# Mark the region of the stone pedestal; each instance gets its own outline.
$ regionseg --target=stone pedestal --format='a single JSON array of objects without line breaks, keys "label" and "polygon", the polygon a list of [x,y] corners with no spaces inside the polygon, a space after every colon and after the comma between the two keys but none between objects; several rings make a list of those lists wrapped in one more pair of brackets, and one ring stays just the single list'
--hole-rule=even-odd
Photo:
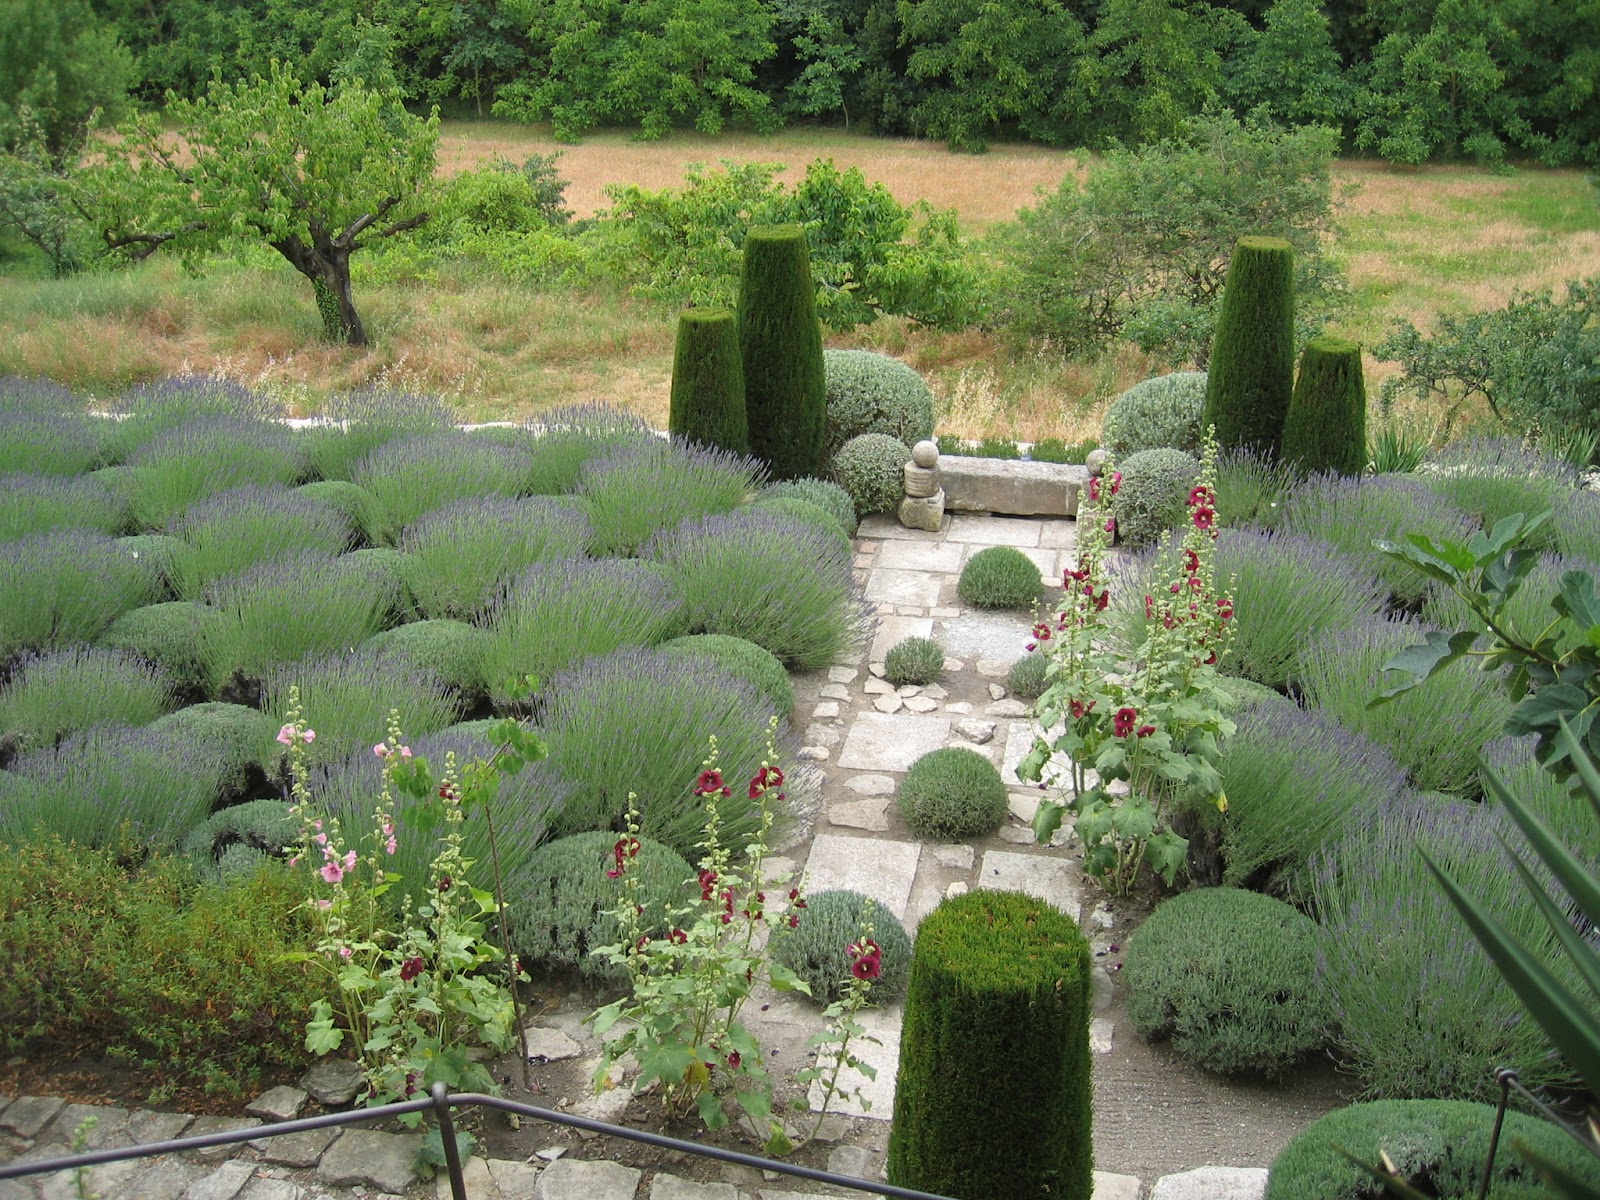
[{"label": "stone pedestal", "polygon": [[930,497],[905,497],[898,507],[898,518],[901,525],[907,528],[937,532],[941,528],[945,507],[945,493],[941,487]]}]

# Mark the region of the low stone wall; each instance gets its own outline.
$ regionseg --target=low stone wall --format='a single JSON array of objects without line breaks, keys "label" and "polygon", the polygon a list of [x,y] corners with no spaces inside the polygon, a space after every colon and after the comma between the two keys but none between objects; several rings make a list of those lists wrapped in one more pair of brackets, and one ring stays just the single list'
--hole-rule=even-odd
[{"label": "low stone wall", "polygon": [[939,479],[945,493],[945,506],[950,511],[979,512],[1024,516],[1076,517],[1080,492],[1087,487],[1089,472],[1085,466],[1053,463],[947,455],[938,456]]}]

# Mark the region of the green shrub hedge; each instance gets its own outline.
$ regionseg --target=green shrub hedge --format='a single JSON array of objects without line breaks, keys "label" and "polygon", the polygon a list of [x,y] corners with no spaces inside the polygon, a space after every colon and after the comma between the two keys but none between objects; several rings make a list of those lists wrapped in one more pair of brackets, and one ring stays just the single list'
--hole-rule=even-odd
[{"label": "green shrub hedge", "polygon": [[1103,422],[1101,444],[1119,459],[1144,450],[1167,448],[1198,455],[1203,431],[1201,416],[1205,401],[1207,378],[1206,372],[1178,372],[1148,379],[1134,385],[1116,397],[1108,408]]},{"label": "green shrub hedge", "polygon": [[1180,1056],[1205,1070],[1224,1075],[1259,1075],[1278,1080],[1325,1043],[1331,1013],[1316,980],[1316,923],[1289,905],[1261,894],[1229,888],[1203,888],[1163,901],[1138,929],[1126,951],[1123,977],[1129,992],[1128,1013],[1136,1031],[1147,1040],[1169,1039]]},{"label": "green shrub hedge", "polygon": [[824,351],[827,403],[825,456],[831,458],[849,439],[868,432],[887,435],[909,446],[933,436],[934,420],[932,392],[918,372],[893,357],[866,350],[828,350]]},{"label": "green shrub hedge", "polygon": [[900,809],[912,833],[919,838],[950,841],[993,834],[1003,822],[1008,809],[1006,788],[997,768],[986,756],[962,747],[947,747],[924,754],[911,765],[902,782],[898,796]]},{"label": "green shrub hedge", "polygon": [[793,687],[787,671],[775,656],[757,644],[742,638],[720,634],[695,634],[672,639],[660,644],[658,649],[664,653],[702,659],[754,686],[772,705],[775,712],[786,719],[792,715],[795,703]]},{"label": "green shrub hedge", "polygon": [[178,687],[195,688],[203,684],[205,677],[202,649],[206,626],[214,619],[213,610],[199,603],[174,601],[140,607],[121,614],[99,638],[99,644],[138,655],[160,665]]},{"label": "green shrub hedge", "polygon": [[904,466],[911,461],[911,452],[904,442],[885,434],[861,434],[847,441],[831,459],[830,471],[834,480],[851,496],[857,516],[895,511],[904,495]]},{"label": "green shrub hedge", "polygon": [[1199,474],[1199,463],[1190,454],[1174,449],[1153,449],[1135,453],[1118,464],[1123,477],[1116,503],[1117,537],[1126,547],[1137,548],[1152,545],[1165,533],[1183,523],[1188,510],[1188,497]]},{"label": "green shrub hedge", "polygon": [[768,486],[761,494],[763,499],[795,498],[809,502],[823,509],[835,517],[847,535],[853,537],[856,531],[858,520],[854,502],[849,492],[836,483],[828,480],[807,477],[779,482]]},{"label": "green shrub hedge", "polygon": [[979,551],[971,556],[963,567],[957,583],[958,596],[967,603],[982,608],[998,608],[1029,610],[1040,601],[1042,593],[1041,573],[1037,564],[1018,549],[1007,546],[992,546]]}]

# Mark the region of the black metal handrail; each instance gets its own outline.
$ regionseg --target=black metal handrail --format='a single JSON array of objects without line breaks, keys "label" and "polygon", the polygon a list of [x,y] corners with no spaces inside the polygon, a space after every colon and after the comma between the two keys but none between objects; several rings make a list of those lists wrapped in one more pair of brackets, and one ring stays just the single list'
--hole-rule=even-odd
[{"label": "black metal handrail", "polygon": [[469,1200],[455,1137],[451,1108],[488,1108],[688,1154],[899,1200],[949,1200],[943,1196],[885,1183],[876,1183],[734,1150],[710,1146],[479,1093],[451,1093],[443,1083],[434,1083],[430,1097],[260,1126],[0,1166],[0,1181],[22,1177],[250,1141],[339,1126],[358,1124],[414,1113],[432,1111],[440,1127],[452,1200]]}]

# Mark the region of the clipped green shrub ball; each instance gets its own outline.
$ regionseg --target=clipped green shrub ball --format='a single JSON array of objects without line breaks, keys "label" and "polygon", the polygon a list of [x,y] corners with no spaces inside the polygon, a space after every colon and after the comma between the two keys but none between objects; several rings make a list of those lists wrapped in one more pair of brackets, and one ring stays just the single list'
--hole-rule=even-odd
[{"label": "clipped green shrub ball", "polygon": [[1073,920],[1046,903],[1018,893],[981,889],[942,903],[920,924],[906,999],[887,1163],[887,1179],[894,1184],[967,1200],[1008,1200],[1045,1195],[1057,1200],[1088,1200],[1092,1193],[1091,1082],[1088,1031],[1092,995],[1089,945]]},{"label": "clipped green shrub ball", "polygon": [[485,692],[484,659],[488,634],[485,629],[456,620],[439,619],[413,622],[377,634],[363,643],[363,648],[380,658],[400,658],[421,673],[433,675],[459,692],[469,702]]},{"label": "clipped green shrub ball", "polygon": [[845,528],[834,515],[816,504],[793,496],[775,497],[763,496],[751,506],[756,509],[784,514],[825,532],[837,536],[848,545],[850,537]]},{"label": "clipped green shrub ball", "polygon": [[137,534],[116,539],[115,546],[131,557],[148,564],[160,579],[165,587],[171,588],[175,558],[184,551],[184,545],[180,539],[163,534]]},{"label": "clipped green shrub ball", "polygon": [[266,859],[287,859],[302,833],[300,820],[291,814],[290,805],[280,800],[262,799],[224,808],[196,827],[183,844],[182,850],[190,859],[201,878],[225,883],[250,876]]},{"label": "clipped green shrub ball", "polygon": [[[622,936],[620,925],[611,912],[621,901],[624,881],[606,876],[613,867],[617,833],[596,830],[558,839],[541,846],[517,865],[505,881],[509,903],[507,923],[513,950],[526,960],[575,968],[588,979],[615,981],[625,977],[625,972],[591,953],[599,947],[618,943]],[[655,937],[667,933],[664,910],[684,907],[692,896],[695,872],[686,860],[669,848],[648,838],[640,838],[641,850],[627,868],[635,877],[648,932]]]},{"label": "clipped green shrub ball", "polygon": [[264,713],[254,708],[230,703],[208,702],[182,708],[159,719],[149,727],[152,735],[169,737],[198,748],[219,771],[222,792],[225,796],[247,794],[255,784],[274,773],[282,755],[282,749],[275,739],[280,726]]},{"label": "clipped green shrub ball", "polygon": [[1181,524],[1187,514],[1188,496],[1199,474],[1199,463],[1189,454],[1175,449],[1153,449],[1131,455],[1119,465],[1123,477],[1116,503],[1117,537],[1130,549],[1153,545],[1165,532]]},{"label": "clipped green shrub ball", "polygon": [[671,384],[668,428],[673,437],[741,454],[750,453],[744,379],[735,313],[725,308],[693,308],[680,313]]},{"label": "clipped green shrub ball", "polygon": [[1136,384],[1119,395],[1108,408],[1102,427],[1101,444],[1119,459],[1144,450],[1167,448],[1198,454],[1203,430],[1201,419],[1205,401],[1207,374],[1203,372],[1178,372],[1148,379]]},{"label": "clipped green shrub ball", "polygon": [[945,655],[936,642],[928,638],[908,637],[891,647],[885,656],[885,678],[895,686],[924,685],[932,682],[943,669]]},{"label": "clipped green shrub ball", "polygon": [[1049,659],[1045,654],[1036,652],[1029,654],[1013,663],[1007,673],[1005,686],[1009,694],[1027,700],[1037,699],[1048,686],[1047,670]]},{"label": "clipped green shrub ball", "polygon": [[793,713],[795,700],[792,683],[781,661],[760,645],[735,636],[715,634],[700,634],[674,638],[660,644],[658,650],[673,655],[706,659],[728,673],[749,682],[771,701],[775,712],[786,719]]},{"label": "clipped green shrub ball", "polygon": [[833,458],[831,467],[833,478],[851,496],[857,516],[894,511],[904,495],[904,465],[911,460],[911,451],[905,443],[886,434],[868,434],[858,435],[844,444]]},{"label": "clipped green shrub ball", "polygon": [[866,350],[828,350],[824,352],[827,400],[827,426],[826,453],[831,457],[851,438],[867,433],[883,433],[909,445],[932,437],[934,425],[933,395],[921,375],[911,367],[889,356]]},{"label": "clipped green shrub ball", "polygon": [[1040,600],[1042,588],[1039,566],[1015,547],[997,546],[983,549],[969,558],[959,577],[957,591],[963,601],[979,608],[1030,609]]},{"label": "clipped green shrub ball", "polygon": [[1323,1045],[1331,1013],[1316,978],[1316,924],[1289,904],[1261,894],[1230,888],[1205,888],[1185,893],[1160,904],[1133,937],[1126,953],[1124,975],[1129,992],[1129,1015],[1138,1034],[1147,1040],[1170,1039],[1176,1052],[1202,1069],[1223,1075],[1259,1075],[1279,1080],[1299,1061]]},{"label": "clipped green shrub ball", "polygon": [[983,754],[961,747],[946,747],[924,755],[913,763],[902,782],[898,798],[900,808],[912,832],[921,839],[954,841],[996,833],[1007,813],[1007,792],[998,770]]},{"label": "clipped green shrub ball", "polygon": [[854,502],[849,492],[836,483],[828,480],[809,477],[785,481],[768,486],[761,494],[762,499],[794,498],[806,501],[823,509],[836,518],[847,535],[853,537],[856,531],[858,520]]},{"label": "clipped green shrub ball", "polygon": [[859,943],[865,922],[871,922],[870,938],[881,951],[881,974],[874,980],[870,995],[874,1004],[891,1003],[903,997],[910,968],[912,942],[899,921],[885,908],[859,892],[841,889],[807,893],[797,927],[774,940],[773,958],[809,984],[811,1000],[824,1006],[842,997],[851,976],[852,958],[847,947]]},{"label": "clipped green shrub ball", "polygon": [[[1340,1152],[1347,1151],[1361,1162],[1376,1164],[1386,1152],[1401,1175],[1440,1200],[1473,1200],[1478,1194],[1497,1110],[1488,1104],[1447,1100],[1384,1100],[1339,1108],[1311,1124],[1287,1144],[1270,1166],[1264,1200],[1379,1200],[1387,1194],[1366,1170]],[[1590,1189],[1600,1189],[1600,1161],[1552,1124],[1512,1109],[1506,1112],[1488,1195],[1493,1200],[1553,1200],[1559,1193],[1548,1190],[1513,1146],[1518,1142],[1587,1183]]]},{"label": "clipped green shrub ball", "polygon": [[1352,341],[1323,334],[1310,340],[1304,348],[1283,429],[1281,458],[1303,474],[1327,471],[1346,476],[1361,476],[1367,464],[1366,398],[1360,345]]},{"label": "clipped green shrub ball", "polygon": [[128,651],[157,663],[166,670],[179,687],[198,688],[204,683],[205,669],[201,657],[203,632],[215,619],[215,611],[199,603],[174,601],[141,607],[122,614],[99,638],[99,644]]}]

